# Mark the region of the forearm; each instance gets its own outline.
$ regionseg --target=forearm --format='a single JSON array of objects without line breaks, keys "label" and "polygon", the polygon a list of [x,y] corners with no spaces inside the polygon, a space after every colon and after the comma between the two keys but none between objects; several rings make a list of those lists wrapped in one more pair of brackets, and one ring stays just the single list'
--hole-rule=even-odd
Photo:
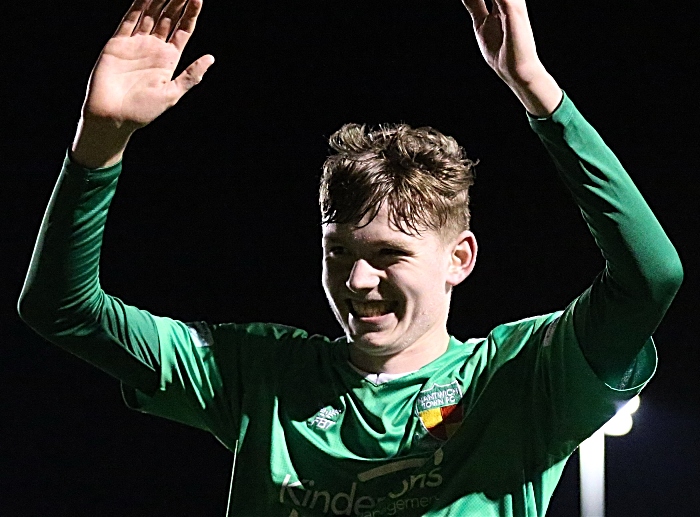
[{"label": "forearm", "polygon": [[43,220],[19,304],[20,315],[30,326],[47,339],[92,363],[130,384],[152,390],[157,382],[157,332],[149,315],[105,294],[101,289],[98,276],[100,252],[107,212],[116,188],[120,165],[96,171],[86,170],[66,160]]},{"label": "forearm", "polygon": [[593,128],[585,120],[566,98],[551,118],[530,121],[558,167],[562,179],[580,208],[592,234],[605,259],[605,269],[578,301],[575,316],[575,327],[585,353],[595,370],[605,379],[618,379],[659,324],[681,283],[682,269],[677,253],[649,207],[620,163]]},{"label": "forearm", "polygon": [[536,117],[547,117],[552,114],[562,101],[563,95],[561,89],[553,77],[539,63],[531,73],[521,75],[518,79],[505,77],[503,79],[525,108],[527,112]]}]

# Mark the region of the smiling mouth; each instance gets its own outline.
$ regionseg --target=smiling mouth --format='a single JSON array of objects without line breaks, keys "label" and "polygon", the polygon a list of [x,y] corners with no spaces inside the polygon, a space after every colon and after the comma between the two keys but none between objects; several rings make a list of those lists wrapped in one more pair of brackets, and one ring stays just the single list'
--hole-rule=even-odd
[{"label": "smiling mouth", "polygon": [[347,304],[352,315],[361,318],[382,316],[394,312],[397,306],[397,302],[381,301],[372,301],[362,302],[354,300],[347,300]]}]

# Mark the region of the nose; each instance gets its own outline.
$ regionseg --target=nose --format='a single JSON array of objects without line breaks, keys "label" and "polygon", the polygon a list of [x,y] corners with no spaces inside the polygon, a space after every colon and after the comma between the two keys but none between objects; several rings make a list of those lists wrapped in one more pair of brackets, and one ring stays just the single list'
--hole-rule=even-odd
[{"label": "nose", "polygon": [[378,275],[379,271],[373,267],[365,260],[356,260],[346,282],[346,287],[353,292],[358,292],[364,290],[370,290],[378,286],[380,279]]}]

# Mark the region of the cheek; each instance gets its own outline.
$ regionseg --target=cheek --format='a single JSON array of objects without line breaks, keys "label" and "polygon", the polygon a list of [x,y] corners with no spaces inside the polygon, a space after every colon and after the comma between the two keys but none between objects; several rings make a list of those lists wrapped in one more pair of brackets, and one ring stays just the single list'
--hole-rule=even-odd
[{"label": "cheek", "polygon": [[[324,262],[322,272],[322,286],[329,301],[331,302],[339,296],[339,291],[343,284],[341,273],[337,267],[329,267]],[[337,300],[340,310],[340,300]]]},{"label": "cheek", "polygon": [[438,268],[433,268],[429,270],[416,271],[396,279],[396,283],[405,298],[405,311],[409,314],[419,315],[432,312],[435,308],[440,307],[444,293],[442,288],[444,284],[440,275]]},{"label": "cheek", "polygon": [[338,270],[337,265],[335,266],[324,261],[322,265],[322,281],[324,288],[328,289],[332,289],[335,280],[338,276]]},{"label": "cheek", "polygon": [[322,285],[325,291],[327,289],[329,285],[329,276],[327,267],[324,262],[322,266]]}]

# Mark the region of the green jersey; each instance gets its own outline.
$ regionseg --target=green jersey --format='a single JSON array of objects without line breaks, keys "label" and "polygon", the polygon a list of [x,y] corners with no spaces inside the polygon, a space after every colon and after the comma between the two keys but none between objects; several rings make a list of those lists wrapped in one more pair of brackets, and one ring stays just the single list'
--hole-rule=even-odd
[{"label": "green jersey", "polygon": [[377,385],[349,366],[346,339],[332,341],[291,328],[266,324],[240,325],[186,325],[169,320],[156,320],[161,341],[161,360],[166,373],[154,395],[147,396],[128,388],[124,391],[130,404],[142,410],[209,430],[231,450],[238,449],[232,501],[234,516],[393,515],[417,516],[472,515],[542,515],[567,458],[577,445],[614,414],[617,405],[639,391],[654,370],[655,354],[651,342],[644,348],[624,388],[609,388],[591,371],[576,341],[572,321],[575,304],[566,311],[499,326],[485,338],[461,342],[452,337],[446,354],[415,372]]},{"label": "green jersey", "polygon": [[[348,343],[282,325],[185,323],[136,309],[101,291],[98,278],[99,253],[108,206],[115,190],[121,165],[95,171],[84,170],[67,160],[47,213],[22,298],[22,314],[39,333],[121,379],[129,406],[209,431],[237,456],[230,509],[235,516],[289,517],[347,515],[364,517],[393,516],[543,516],[566,461],[576,447],[609,419],[620,405],[640,391],[655,371],[656,357],[651,337],[677,290],[682,273],[676,252],[622,167],[566,96],[551,118],[531,120],[570,189],[606,259],[606,267],[590,288],[561,311],[498,326],[484,338],[461,341],[452,336],[446,353],[419,370],[384,382],[374,381],[349,364]],[[604,366],[621,356],[625,367],[616,374]]]}]

